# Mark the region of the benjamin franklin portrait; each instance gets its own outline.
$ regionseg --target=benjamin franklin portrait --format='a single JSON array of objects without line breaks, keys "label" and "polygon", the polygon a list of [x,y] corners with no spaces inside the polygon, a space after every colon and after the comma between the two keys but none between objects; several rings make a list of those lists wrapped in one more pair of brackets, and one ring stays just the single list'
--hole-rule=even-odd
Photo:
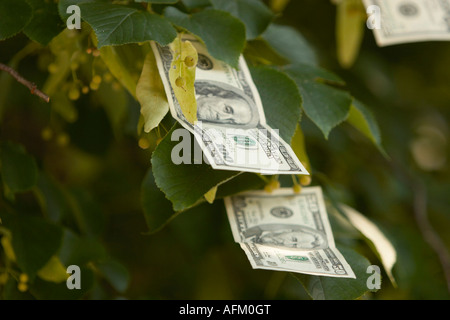
[{"label": "benjamin franklin portrait", "polygon": [[242,235],[247,241],[249,240],[261,244],[280,247],[295,248],[305,250],[317,250],[327,248],[328,245],[325,234],[317,230],[302,226],[279,224],[270,224],[265,225],[261,225],[249,228],[242,233]]},{"label": "benjamin franklin portrait", "polygon": [[217,83],[213,81],[196,81],[195,86],[197,102],[197,116],[199,121],[222,124],[243,128],[248,128],[255,127],[259,121],[259,114],[256,106],[251,99],[238,89],[223,83]]}]

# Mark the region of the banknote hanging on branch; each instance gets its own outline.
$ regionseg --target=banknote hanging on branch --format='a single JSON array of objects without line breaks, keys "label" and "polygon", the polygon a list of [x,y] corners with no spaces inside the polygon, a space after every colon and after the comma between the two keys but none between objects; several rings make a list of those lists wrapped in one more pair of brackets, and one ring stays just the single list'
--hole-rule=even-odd
[{"label": "banknote hanging on branch", "polygon": [[365,6],[369,15],[367,24],[369,28],[373,29],[378,46],[385,46],[411,42],[434,41],[450,41],[450,0],[422,0],[418,1],[408,0],[362,0]]},{"label": "banknote hanging on branch", "polygon": [[308,187],[303,189],[301,193],[295,193],[292,188],[286,188],[275,190],[272,194],[262,191],[252,191],[225,198],[226,209],[235,242],[239,243],[246,254],[253,268],[293,272],[322,276],[349,278],[356,278],[351,267],[336,247],[325,205],[321,187]]},{"label": "banknote hanging on branch", "polygon": [[[277,132],[267,124],[261,99],[251,76],[244,58],[240,57],[237,69],[212,57],[208,52],[204,44],[194,37],[187,34],[182,34],[175,41],[179,43],[164,47],[152,41],[152,47],[168,99],[172,116],[186,129],[192,132],[205,155],[207,161],[214,169],[251,172],[263,174],[294,174],[305,175],[309,174],[297,157],[289,144],[282,139]],[[182,97],[193,93],[195,92],[195,104],[190,101],[188,106]],[[192,72],[188,73],[195,65],[195,77],[194,90],[188,88],[192,79]],[[197,53],[188,55],[185,50],[192,52],[193,47]],[[192,110],[196,110],[196,115],[192,115]]]}]

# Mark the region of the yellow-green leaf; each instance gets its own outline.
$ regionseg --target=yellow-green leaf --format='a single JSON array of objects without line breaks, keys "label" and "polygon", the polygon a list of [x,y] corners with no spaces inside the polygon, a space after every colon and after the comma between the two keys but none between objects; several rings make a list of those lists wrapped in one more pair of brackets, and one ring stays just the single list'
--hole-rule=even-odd
[{"label": "yellow-green leaf", "polygon": [[11,237],[7,235],[3,235],[3,236],[0,241],[0,242],[3,247],[3,249],[8,260],[14,262],[16,261],[16,257],[11,243]]},{"label": "yellow-green leaf", "polygon": [[78,48],[76,48],[77,42],[73,38],[73,31],[68,29],[67,29],[62,32],[50,42],[49,47],[55,58],[49,67],[50,74],[47,79],[42,89],[43,91],[53,99],[53,95],[58,92],[63,82],[65,82],[69,74],[70,74],[71,58]]},{"label": "yellow-green leaf", "polygon": [[204,196],[207,202],[211,204],[214,202],[216,195],[218,187],[216,186],[215,186],[206,193],[205,194]]},{"label": "yellow-green leaf", "polygon": [[45,266],[40,269],[37,273],[38,276],[42,279],[46,281],[57,283],[60,283],[67,280],[68,276],[69,276],[65,268],[60,260],[57,256],[52,256]]},{"label": "yellow-green leaf", "polygon": [[78,113],[77,109],[72,101],[68,97],[66,93],[62,91],[58,91],[60,92],[55,92],[52,96],[51,102],[52,110],[61,116],[66,122],[72,123],[76,121],[78,117]]},{"label": "yellow-green leaf", "polygon": [[291,141],[291,145],[294,152],[300,161],[308,172],[311,173],[311,167],[309,159],[306,151],[304,135],[302,130],[299,124],[297,124],[296,130],[293,137]]},{"label": "yellow-green leaf", "polygon": [[195,96],[195,86],[194,88],[196,66],[198,61],[198,55],[196,50],[190,41],[181,41],[180,37],[177,37],[170,45],[171,51],[172,49],[173,59],[169,75],[170,82],[176,97],[179,103],[184,116],[190,123],[194,124],[197,119],[197,104]]},{"label": "yellow-green leaf", "polygon": [[157,127],[169,110],[169,106],[162,81],[159,74],[155,58],[153,52],[149,52],[146,57],[141,75],[136,88],[136,95],[141,107],[141,113],[144,118],[144,131],[147,133],[156,127]]},{"label": "yellow-green leaf", "polygon": [[[129,91],[132,96],[136,98],[136,91],[137,81],[130,70],[131,60],[127,61],[128,56],[131,55],[131,47],[115,46],[105,46],[100,49],[100,54],[102,59],[105,63],[109,70],[120,83]],[[128,50],[130,52],[125,52]]]},{"label": "yellow-green leaf", "polygon": [[352,66],[358,55],[364,33],[365,25],[365,21],[367,18],[364,7],[361,0],[342,0],[337,6],[336,32],[337,42],[337,54],[338,60],[342,67],[347,68]]},{"label": "yellow-green leaf", "polygon": [[127,118],[129,110],[128,102],[128,98],[126,90],[123,86],[115,86],[114,83],[107,83],[106,81],[101,84],[99,88],[96,92],[96,96],[99,102],[104,109],[109,119],[112,128],[116,137],[120,137],[123,131],[124,124]]}]

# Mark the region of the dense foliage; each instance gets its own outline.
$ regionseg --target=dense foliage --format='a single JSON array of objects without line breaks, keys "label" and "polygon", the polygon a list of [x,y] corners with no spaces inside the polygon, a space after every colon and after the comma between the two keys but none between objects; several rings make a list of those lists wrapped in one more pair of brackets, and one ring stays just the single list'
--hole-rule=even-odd
[{"label": "dense foliage", "polygon": [[[0,297],[4,299],[142,299],[449,299],[449,209],[448,126],[450,91],[450,47],[449,43],[417,43],[378,49],[371,33],[365,31],[365,12],[361,5],[349,13],[340,11],[328,0],[165,0],[113,1],[105,0],[0,0],[0,62],[34,84],[31,91],[3,68],[0,74]],[[171,160],[171,149],[178,143],[170,140],[170,133],[179,127],[155,95],[164,100],[164,88],[144,85],[159,75],[151,63],[151,39],[165,46],[175,39],[177,32],[189,32],[200,38],[214,57],[236,67],[239,56],[243,53],[261,97],[268,122],[289,143],[312,174],[311,185],[323,186],[336,243],[359,278],[339,279],[251,269],[243,251],[233,241],[222,198],[246,190],[261,189],[279,179],[281,186],[294,187],[311,182],[293,177],[266,177],[255,174],[213,170],[209,165],[175,165]],[[386,267],[388,258],[365,233],[346,218],[343,202],[371,220],[394,246],[397,256],[394,268]],[[366,285],[368,265],[382,265],[382,289],[371,292]],[[67,290],[67,266],[80,265],[82,278],[81,290]],[[65,28],[70,4],[80,6],[82,22],[80,30]],[[353,27],[343,26],[342,14],[357,15]],[[38,89],[50,97],[49,104],[35,94]],[[216,197],[204,196],[217,187]]]}]

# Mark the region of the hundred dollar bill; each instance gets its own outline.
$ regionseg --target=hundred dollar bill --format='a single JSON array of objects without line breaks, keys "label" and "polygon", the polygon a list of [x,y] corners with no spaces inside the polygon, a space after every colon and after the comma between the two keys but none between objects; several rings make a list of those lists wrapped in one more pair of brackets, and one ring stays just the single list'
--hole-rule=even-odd
[{"label": "hundred dollar bill", "polygon": [[233,68],[225,63],[215,59],[209,54],[204,44],[191,35],[182,35],[182,41],[190,41],[198,52],[199,59],[196,70],[195,89],[196,93],[198,121],[193,125],[187,121],[182,112],[169,81],[169,72],[172,60],[172,53],[169,46],[162,47],[153,41],[152,47],[168,99],[172,116],[194,135],[209,163],[215,169],[254,172],[262,174],[309,174],[296,156],[289,144],[280,137],[277,132],[267,125],[261,100],[258,92],[254,84],[244,58],[240,56],[238,69]]},{"label": "hundred dollar bill", "polygon": [[450,40],[450,0],[363,0],[366,7],[373,6],[379,7],[380,19],[380,29],[373,29],[378,46],[384,46],[410,42],[431,41],[441,41]]},{"label": "hundred dollar bill", "polygon": [[336,247],[327,214],[322,192],[320,187],[302,188],[302,193],[297,194],[290,188],[279,189],[270,194],[264,191],[247,192],[234,196],[225,198],[226,209],[234,239],[245,252],[253,268],[296,272],[314,275],[349,278],[356,278],[350,266]]}]

